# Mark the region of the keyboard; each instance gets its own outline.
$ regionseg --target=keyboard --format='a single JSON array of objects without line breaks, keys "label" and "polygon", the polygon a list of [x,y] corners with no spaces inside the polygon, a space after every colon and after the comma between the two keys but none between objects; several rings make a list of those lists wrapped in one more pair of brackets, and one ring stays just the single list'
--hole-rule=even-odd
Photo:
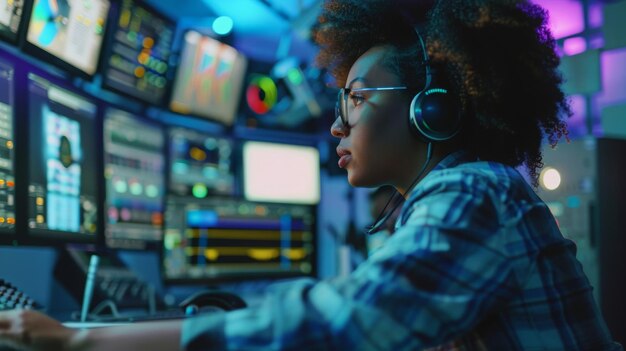
[{"label": "keyboard", "polygon": [[190,314],[186,313],[181,309],[175,309],[159,311],[153,314],[122,314],[115,316],[100,316],[89,321],[92,322],[110,323],[125,322],[141,322],[165,320],[180,319],[196,316],[204,314],[214,313],[218,311],[223,311],[223,309],[212,306],[202,307],[197,313]]},{"label": "keyboard", "polygon": [[40,309],[43,307],[36,302],[26,294],[8,282],[0,278],[0,311],[6,310],[19,309],[17,308],[26,309]]}]

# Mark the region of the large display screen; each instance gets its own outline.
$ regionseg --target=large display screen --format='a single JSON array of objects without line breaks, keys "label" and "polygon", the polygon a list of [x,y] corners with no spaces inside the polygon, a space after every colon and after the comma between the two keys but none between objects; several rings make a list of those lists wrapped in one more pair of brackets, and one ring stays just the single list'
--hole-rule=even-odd
[{"label": "large display screen", "polygon": [[112,44],[105,62],[106,66],[103,79],[104,86],[152,104],[161,104],[167,91],[170,65],[169,61],[175,28],[174,24],[141,2],[133,0],[122,0],[119,17],[112,35]]},{"label": "large display screen", "polygon": [[315,240],[315,206],[256,203],[230,198],[225,199],[213,198],[202,201],[193,201],[182,198],[170,198],[167,203],[166,220],[166,228],[162,260],[164,279],[171,281],[207,281],[223,279],[249,279],[254,276],[263,278],[314,274]]},{"label": "large display screen", "polygon": [[179,128],[174,128],[169,131],[170,149],[169,155],[170,159],[170,193],[179,196],[188,196],[201,199],[211,195],[235,195],[236,189],[235,164],[233,160],[234,152],[234,142],[228,138],[206,134],[189,129]]},{"label": "large display screen", "polygon": [[97,199],[99,179],[96,118],[97,108],[94,103],[43,78],[29,73],[28,92],[28,125],[29,129],[28,136],[29,149],[28,160],[28,188],[29,204],[27,221],[29,233],[51,239],[73,238],[80,239],[90,238],[94,240],[98,229],[97,225],[98,203]]},{"label": "large display screen", "polygon": [[218,121],[226,125],[232,125],[235,120],[240,98],[247,62],[245,57],[235,49],[228,45],[194,31],[188,31],[184,37],[184,44],[181,61],[179,65],[170,103],[170,107],[174,112],[197,115]]},{"label": "large display screen", "polygon": [[27,42],[33,46],[56,58],[83,73],[89,76],[95,74],[97,68],[103,41],[110,4],[109,0],[34,0],[30,16],[26,38]]},{"label": "large display screen", "polygon": [[14,74],[13,68],[10,64],[0,60],[0,232],[7,231],[13,232],[15,228],[15,185],[14,162]]},{"label": "large display screen", "polygon": [[319,149],[309,146],[250,141],[243,143],[243,185],[245,198],[254,201],[260,201],[305,204],[317,204],[320,199],[320,166]]},{"label": "large display screen", "polygon": [[24,8],[24,0],[0,0],[0,38],[3,38],[13,42],[17,40],[19,30]]},{"label": "large display screen", "polygon": [[106,189],[105,242],[109,248],[144,249],[159,244],[162,238],[163,214],[165,186],[165,137],[161,126],[121,110],[110,108],[106,111],[104,123],[104,154]]}]

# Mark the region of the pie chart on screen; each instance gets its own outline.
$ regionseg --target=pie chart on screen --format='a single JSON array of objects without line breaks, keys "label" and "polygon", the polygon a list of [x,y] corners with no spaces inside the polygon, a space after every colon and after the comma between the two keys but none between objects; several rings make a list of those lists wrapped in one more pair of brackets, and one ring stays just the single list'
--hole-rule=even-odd
[{"label": "pie chart on screen", "polygon": [[33,15],[31,22],[31,29],[37,38],[38,44],[45,46],[51,45],[58,33],[58,27],[55,20],[59,15],[59,8],[57,0],[37,0],[34,6]]}]

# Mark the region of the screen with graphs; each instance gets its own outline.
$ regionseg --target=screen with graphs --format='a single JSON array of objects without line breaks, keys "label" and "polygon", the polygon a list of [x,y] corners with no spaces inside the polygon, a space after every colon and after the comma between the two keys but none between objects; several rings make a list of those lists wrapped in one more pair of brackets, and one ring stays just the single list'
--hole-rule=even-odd
[{"label": "screen with graphs", "polygon": [[14,76],[14,72],[13,68],[10,64],[0,60],[0,233],[3,231],[13,231],[15,227],[15,185],[14,162]]},{"label": "screen with graphs", "polygon": [[232,140],[226,137],[211,135],[184,128],[174,128],[169,130],[170,184],[169,190],[171,194],[181,196],[188,196],[196,198],[204,198],[211,195],[234,195],[236,191],[235,165],[233,160],[234,152],[234,144]]},{"label": "screen with graphs", "polygon": [[106,111],[104,123],[104,137],[106,194],[105,237],[106,245],[111,248],[144,249],[159,242],[162,237],[163,214],[165,186],[165,138],[161,126],[153,123],[121,110],[110,108]]},{"label": "screen with graphs", "polygon": [[2,0],[0,3],[0,37],[12,41],[16,41],[18,36],[18,32],[22,18],[24,6],[24,0]]},{"label": "screen with graphs", "polygon": [[79,1],[61,0],[34,0],[27,32],[27,42],[90,76],[96,72],[104,35],[110,4],[109,0],[83,0]]},{"label": "screen with graphs", "polygon": [[31,234],[42,234],[51,239],[62,238],[56,234],[71,234],[78,238],[82,236],[94,239],[97,232],[97,198],[99,178],[98,173],[98,152],[96,136],[96,120],[97,108],[93,102],[58,86],[43,78],[29,73],[29,111],[28,115],[29,135],[29,173],[28,187],[29,205],[27,223]]},{"label": "screen with graphs", "polygon": [[197,115],[218,121],[226,125],[230,125],[234,123],[239,103],[246,66],[246,58],[234,48],[228,45],[194,31],[188,31],[184,37],[184,47],[173,90],[170,106],[173,111],[180,113]]},{"label": "screen with graphs", "polygon": [[230,198],[226,199],[213,198],[202,201],[191,201],[181,198],[168,199],[166,215],[166,228],[163,253],[163,270],[165,279],[175,281],[227,279],[248,279],[252,277],[274,277],[313,274],[314,261],[315,206],[258,203]]},{"label": "screen with graphs", "polygon": [[144,4],[134,0],[121,0],[119,17],[112,35],[112,43],[110,51],[105,61],[106,67],[103,80],[105,86],[120,92],[153,104],[160,104],[167,90],[169,62],[174,33],[176,26]]}]

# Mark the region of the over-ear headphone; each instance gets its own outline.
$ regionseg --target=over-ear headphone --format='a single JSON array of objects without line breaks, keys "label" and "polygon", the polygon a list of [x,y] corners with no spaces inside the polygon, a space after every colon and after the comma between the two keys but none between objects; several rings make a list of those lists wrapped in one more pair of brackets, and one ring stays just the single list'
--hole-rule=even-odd
[{"label": "over-ear headphone", "polygon": [[461,115],[455,101],[449,93],[447,89],[435,86],[431,87],[433,75],[424,41],[419,32],[418,28],[414,28],[418,38],[423,55],[423,64],[425,68],[426,77],[424,88],[414,96],[410,104],[409,119],[409,123],[412,129],[422,138],[428,142],[446,141],[452,138],[461,130]]}]

